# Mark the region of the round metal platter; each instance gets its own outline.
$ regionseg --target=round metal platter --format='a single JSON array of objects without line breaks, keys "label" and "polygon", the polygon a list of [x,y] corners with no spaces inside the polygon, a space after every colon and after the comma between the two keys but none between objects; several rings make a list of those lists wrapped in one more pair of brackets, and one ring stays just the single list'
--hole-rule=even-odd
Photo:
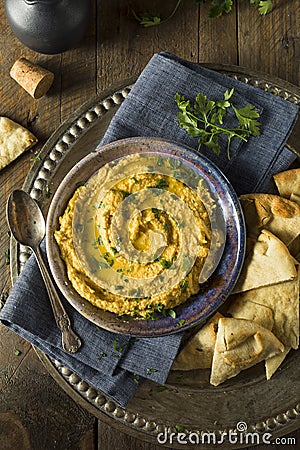
[{"label": "round metal platter", "polygon": [[[201,448],[219,448],[222,442],[222,448],[239,448],[264,442],[260,440],[269,433],[275,438],[290,432],[300,427],[300,380],[299,373],[300,351],[292,351],[271,380],[266,382],[263,365],[256,365],[218,387],[214,387],[209,384],[209,370],[202,370],[183,372],[171,372],[164,388],[149,381],[142,384],[134,397],[126,408],[121,408],[112,401],[60,363],[50,358],[40,351],[35,350],[49,372],[71,397],[97,417],[120,430],[143,440],[173,448],[182,448],[182,444],[174,437],[178,431],[185,433],[186,441],[185,448],[195,448],[195,443],[202,443]],[[27,178],[23,187],[40,205],[45,215],[49,207],[51,197],[68,171],[93,148],[96,148],[116,110],[129,93],[134,80],[129,80],[102,93],[85,104],[71,115],[67,122],[63,123],[49,139],[40,153],[40,161],[35,162]],[[206,65],[210,68],[272,93],[294,103],[300,104],[300,89],[284,81],[234,66]],[[11,274],[14,281],[30,255],[30,251],[11,240]],[[244,432],[236,443],[229,438],[234,431]],[[247,440],[245,433],[250,433],[251,441]]]}]

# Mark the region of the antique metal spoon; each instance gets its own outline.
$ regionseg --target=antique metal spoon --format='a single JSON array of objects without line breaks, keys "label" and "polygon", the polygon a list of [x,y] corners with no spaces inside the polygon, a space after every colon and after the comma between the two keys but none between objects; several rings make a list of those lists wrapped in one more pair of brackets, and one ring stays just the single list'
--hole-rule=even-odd
[{"label": "antique metal spoon", "polygon": [[81,342],[79,338],[72,330],[70,320],[63,306],[44,262],[40,248],[40,245],[45,235],[45,221],[41,211],[37,203],[31,198],[29,194],[21,190],[16,190],[10,195],[7,206],[7,213],[8,223],[11,231],[16,240],[23,245],[30,247],[35,255],[39,267],[49,296],[55,320],[62,333],[62,347],[67,352],[74,353],[81,347]]}]

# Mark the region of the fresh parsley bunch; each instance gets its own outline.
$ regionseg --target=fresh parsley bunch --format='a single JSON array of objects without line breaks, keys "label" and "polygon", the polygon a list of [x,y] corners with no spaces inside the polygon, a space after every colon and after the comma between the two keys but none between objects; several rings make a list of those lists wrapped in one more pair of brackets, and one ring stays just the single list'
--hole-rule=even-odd
[{"label": "fresh parsley bunch", "polygon": [[[247,142],[249,136],[256,136],[260,135],[260,124],[257,119],[260,117],[259,113],[253,105],[249,104],[244,107],[239,109],[234,106],[230,100],[234,92],[234,87],[230,91],[226,90],[223,100],[217,101],[209,100],[203,93],[198,93],[193,104],[182,95],[176,92],[175,100],[180,111],[178,113],[178,122],[181,128],[187,131],[193,137],[198,138],[198,151],[203,145],[213,150],[216,154],[220,153],[221,148],[219,140],[220,135],[227,135],[227,155],[230,160],[230,148],[232,139],[237,138]],[[229,109],[233,110],[238,121],[239,125],[233,128],[227,128],[223,126],[224,119]]]},{"label": "fresh parsley bunch", "polygon": [[[172,18],[176,12],[183,0],[177,0],[176,4],[170,15],[164,19],[161,18],[160,14],[155,14],[148,12],[144,12],[137,14],[133,9],[132,12],[134,17],[142,26],[147,27],[156,26]],[[209,0],[211,4],[209,11],[209,17],[213,18],[222,16],[224,12],[227,15],[232,9],[233,4],[233,0]],[[257,5],[259,13],[262,15],[265,15],[272,11],[273,7],[273,0],[250,0],[250,4]],[[194,2],[199,3],[204,3],[208,0],[194,0]]]}]

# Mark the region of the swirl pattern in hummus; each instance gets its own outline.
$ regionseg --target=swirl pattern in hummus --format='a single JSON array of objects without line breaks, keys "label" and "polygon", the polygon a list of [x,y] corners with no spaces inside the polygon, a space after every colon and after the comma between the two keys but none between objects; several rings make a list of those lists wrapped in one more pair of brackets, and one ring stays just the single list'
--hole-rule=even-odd
[{"label": "swirl pattern in hummus", "polygon": [[144,158],[136,165],[136,158],[127,157],[118,164],[105,166],[87,183],[76,190],[60,220],[59,230],[55,231],[55,237],[66,265],[68,277],[76,291],[84,298],[99,308],[121,315],[130,315],[137,318],[150,318],[155,311],[162,312],[183,304],[190,296],[199,293],[201,273],[210,251],[212,237],[211,218],[199,189],[201,181],[196,178],[192,182],[170,162],[170,158],[166,158],[159,167],[153,167],[153,163],[146,165]]}]

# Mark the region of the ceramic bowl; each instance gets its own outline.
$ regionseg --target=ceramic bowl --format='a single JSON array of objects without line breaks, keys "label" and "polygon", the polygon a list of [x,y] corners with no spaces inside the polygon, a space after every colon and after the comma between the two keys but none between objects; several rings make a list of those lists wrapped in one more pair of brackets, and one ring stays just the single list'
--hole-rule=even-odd
[{"label": "ceramic bowl", "polygon": [[[195,151],[181,144],[163,139],[138,137],[125,139],[108,144],[93,151],[75,165],[63,180],[54,195],[48,213],[46,228],[46,248],[51,271],[57,285],[61,292],[73,307],[90,321],[103,328],[117,333],[141,337],[155,337],[180,332],[194,326],[205,322],[223,304],[233,288],[240,273],[243,262],[245,249],[245,224],[240,204],[237,196],[231,185],[223,174],[209,159]],[[208,278],[201,286],[199,293],[191,297],[181,305],[175,308],[171,315],[161,315],[155,320],[138,319],[130,317],[120,317],[113,313],[97,308],[80,296],[72,286],[68,279],[65,265],[54,237],[54,232],[59,226],[59,218],[63,213],[69,200],[72,196],[79,184],[88,180],[102,167],[108,163],[112,165],[121,158],[136,154],[143,155],[157,155],[157,157],[174,158],[203,180],[215,203],[221,217],[221,222],[224,229],[224,239],[222,247],[217,256],[216,263]]]}]

